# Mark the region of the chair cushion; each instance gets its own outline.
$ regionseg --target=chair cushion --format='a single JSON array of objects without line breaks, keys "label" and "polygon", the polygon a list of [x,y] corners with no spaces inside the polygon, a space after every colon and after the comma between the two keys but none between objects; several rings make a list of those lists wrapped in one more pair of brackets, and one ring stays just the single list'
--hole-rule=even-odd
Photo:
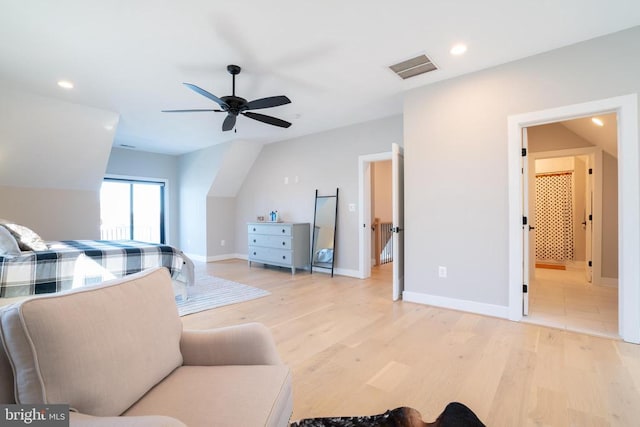
[{"label": "chair cushion", "polygon": [[16,382],[16,402],[20,404],[67,403],[82,413],[99,416],[118,416],[183,362],[179,345],[182,327],[176,308],[170,275],[165,268],[157,268],[132,275],[100,285],[63,293],[33,298],[6,308],[0,314],[2,338],[14,371]]},{"label": "chair cushion", "polygon": [[14,381],[13,372],[2,343],[0,341],[0,404],[15,404],[14,393]]},{"label": "chair cushion", "polygon": [[244,365],[242,366],[182,366],[151,390],[139,401],[123,414],[127,416],[154,415],[163,415],[175,418],[190,426],[287,426],[292,409],[291,375],[288,367],[281,365]]}]

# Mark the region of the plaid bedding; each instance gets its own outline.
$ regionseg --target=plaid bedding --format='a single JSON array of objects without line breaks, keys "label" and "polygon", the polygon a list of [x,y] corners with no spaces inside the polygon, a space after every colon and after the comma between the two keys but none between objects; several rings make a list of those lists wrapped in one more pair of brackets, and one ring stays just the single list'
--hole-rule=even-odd
[{"label": "plaid bedding", "polygon": [[63,291],[77,287],[97,283],[137,272],[149,268],[160,266],[168,268],[172,278],[177,279],[185,262],[182,252],[171,246],[129,241],[75,240],[72,241],[49,242],[49,251],[23,252],[20,256],[0,257],[0,296],[5,298]]}]

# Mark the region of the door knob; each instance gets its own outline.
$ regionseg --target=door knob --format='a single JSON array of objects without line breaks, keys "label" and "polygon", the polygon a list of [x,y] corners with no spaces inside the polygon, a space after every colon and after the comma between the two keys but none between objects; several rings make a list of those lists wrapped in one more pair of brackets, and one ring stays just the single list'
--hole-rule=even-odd
[{"label": "door knob", "polygon": [[530,231],[535,229],[536,228],[530,225],[529,226],[529,231]]}]

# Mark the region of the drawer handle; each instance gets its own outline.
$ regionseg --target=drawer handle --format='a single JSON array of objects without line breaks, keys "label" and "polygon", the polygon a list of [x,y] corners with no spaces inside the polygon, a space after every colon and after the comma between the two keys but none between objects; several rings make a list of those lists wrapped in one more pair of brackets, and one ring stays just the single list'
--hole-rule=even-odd
[{"label": "drawer handle", "polygon": [[253,229],[254,233],[256,230],[255,226]]},{"label": "drawer handle", "polygon": [[253,252],[254,257],[256,254],[256,252]]},{"label": "drawer handle", "polygon": [[282,259],[285,260],[286,258],[285,254],[284,256],[283,254]]},{"label": "drawer handle", "polygon": [[284,242],[283,240],[282,245],[285,246],[286,244],[285,240]]},{"label": "drawer handle", "polygon": [[253,239],[253,242],[256,243],[256,239]]},{"label": "drawer handle", "polygon": [[282,229],[282,233],[285,233],[287,231],[284,229]]}]

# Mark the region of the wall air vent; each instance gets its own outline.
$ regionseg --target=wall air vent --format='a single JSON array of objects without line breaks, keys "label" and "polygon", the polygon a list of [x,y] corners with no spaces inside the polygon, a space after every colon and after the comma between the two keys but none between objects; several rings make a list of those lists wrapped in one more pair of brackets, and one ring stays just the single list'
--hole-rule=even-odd
[{"label": "wall air vent", "polygon": [[409,59],[388,67],[403,79],[405,79],[429,72],[439,69],[426,55],[421,55],[414,58]]}]

